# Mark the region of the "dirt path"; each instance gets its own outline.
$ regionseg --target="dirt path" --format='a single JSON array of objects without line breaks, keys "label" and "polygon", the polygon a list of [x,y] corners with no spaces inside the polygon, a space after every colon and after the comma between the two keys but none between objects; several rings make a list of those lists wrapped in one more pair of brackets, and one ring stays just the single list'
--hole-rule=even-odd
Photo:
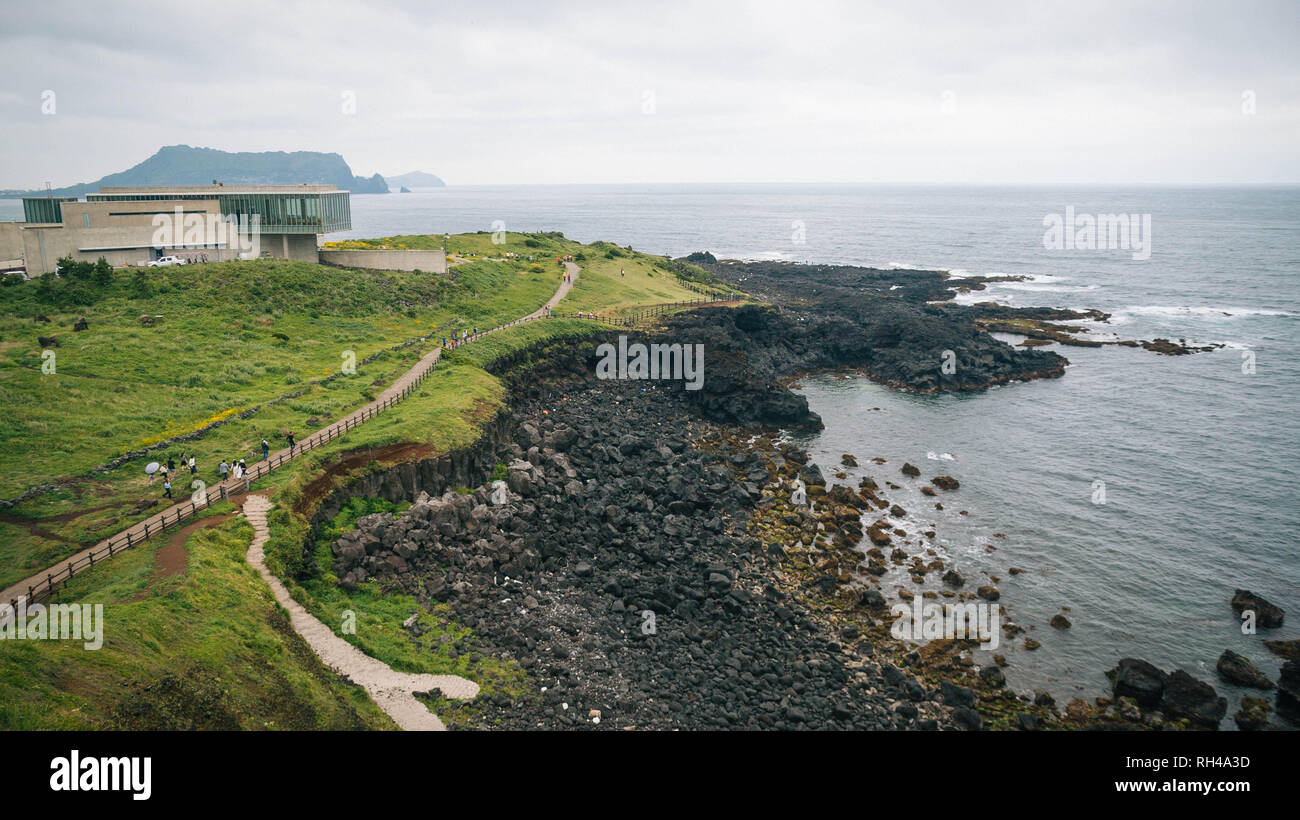
[{"label": "dirt path", "polygon": [[229,513],[196,520],[169,536],[166,542],[155,551],[153,572],[147,585],[129,599],[132,603],[147,599],[156,585],[167,578],[186,573],[188,561],[187,541],[194,532],[200,529],[220,524],[230,519],[235,513]]},{"label": "dirt path", "polygon": [[289,613],[292,626],[327,666],[342,677],[364,688],[374,702],[404,730],[445,730],[445,725],[412,694],[439,689],[445,698],[466,699],[475,697],[480,690],[477,684],[459,676],[402,673],[369,656],[338,636],[291,597],[284,585],[265,566],[264,546],[269,537],[265,516],[273,504],[262,495],[251,495],[244,504],[244,513],[255,530],[246,558],[271,588],[277,600]]},{"label": "dirt path", "polygon": [[[442,348],[434,348],[394,382],[375,400],[341,419],[300,439],[296,446],[270,453],[267,459],[249,464],[247,482],[231,479],[206,487],[207,496],[215,500],[223,496],[246,491],[248,485],[293,458],[332,440],[369,419],[382,409],[400,400],[403,392],[420,379],[440,360]],[[28,596],[28,589],[35,589],[38,598],[49,585],[48,579],[52,577],[58,582],[71,576],[71,570],[80,571],[93,563],[91,557],[102,561],[111,541],[119,552],[177,523],[207,505],[196,502],[182,501],[170,507],[56,563],[0,592],[0,603],[14,603]],[[568,294],[580,271],[576,263],[564,262],[570,281],[563,281],[545,306],[525,316],[466,339],[470,341],[501,329],[541,318]],[[184,499],[190,477],[181,470],[175,483],[177,494]]]}]

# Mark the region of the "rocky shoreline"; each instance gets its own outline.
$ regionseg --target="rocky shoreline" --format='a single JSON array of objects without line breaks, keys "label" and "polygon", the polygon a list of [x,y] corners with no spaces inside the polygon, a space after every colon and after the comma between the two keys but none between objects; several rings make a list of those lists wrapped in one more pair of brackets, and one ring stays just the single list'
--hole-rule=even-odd
[{"label": "rocky shoreline", "polygon": [[[966,582],[959,567],[933,549],[934,531],[903,526],[904,511],[886,496],[896,481],[919,481],[938,506],[960,486],[946,476],[922,477],[916,467],[884,467],[857,487],[829,483],[807,454],[779,439],[779,429],[820,428],[820,418],[782,384],[802,368],[843,366],[857,360],[855,349],[793,331],[783,311],[751,306],[702,310],[670,317],[655,339],[706,346],[705,389],[686,391],[681,382],[595,379],[595,346],[618,336],[551,342],[502,364],[498,374],[509,387],[511,412],[494,423],[488,447],[443,457],[445,471],[399,464],[341,491],[378,493],[415,502],[404,513],[367,515],[332,545],[332,572],[345,588],[369,582],[441,608],[474,634],[450,651],[480,653],[518,664],[533,686],[519,697],[496,693],[465,703],[432,697],[437,713],[458,728],[887,729],[1191,728],[1214,709],[1217,696],[1190,684],[1180,689],[1167,713],[1116,688],[1115,697],[1057,705],[1047,693],[1016,694],[1005,685],[1005,656],[980,649],[972,638],[930,640],[918,647],[891,634],[893,601],[989,603],[1000,599],[995,583]],[[881,577],[891,570],[909,575],[916,585],[939,578],[922,591],[884,589]],[[1001,625],[1001,639],[1030,641],[1007,612]],[[313,520],[319,524],[337,504],[331,501]],[[324,571],[307,560],[305,573]]]},{"label": "rocky shoreline", "polygon": [[454,619],[474,631],[476,649],[517,662],[537,686],[521,698],[485,698],[462,704],[438,702],[439,714],[452,726],[524,729],[577,727],[673,729],[804,728],[874,729],[955,727],[950,707],[905,674],[886,679],[858,644],[827,633],[775,572],[784,558],[748,532],[746,524],[769,479],[745,458],[718,449],[720,430],[698,417],[685,395],[627,381],[564,385],[516,409],[517,434],[499,453],[508,466],[503,485],[482,484],[471,492],[420,496],[401,517],[383,513],[364,518],[334,546],[334,570],[345,586],[370,576],[427,602],[446,602]]},{"label": "rocky shoreline", "polygon": [[[1018,276],[971,276],[953,279],[948,272],[771,262],[715,261],[698,263],[728,283],[779,307],[789,318],[793,330],[815,339],[825,338],[839,358],[853,357],[851,364],[870,378],[895,388],[923,392],[977,390],[1014,381],[1062,376],[1068,360],[1056,353],[1032,350],[1047,344],[1082,347],[1135,346],[1163,355],[1183,355],[1217,349],[1223,345],[1194,346],[1183,340],[1093,339],[1087,328],[1067,323],[1082,321],[1106,323],[1111,317],[1102,311],[1036,307],[1011,307],[987,301],[965,306],[952,301],[960,293],[983,290],[988,282],[1026,279]],[[1015,348],[988,335],[995,332],[1021,336],[1025,339]],[[939,364],[945,351],[951,351],[951,373],[944,373]]]},{"label": "rocky shoreline", "polygon": [[[516,662],[536,685],[521,697],[484,697],[470,703],[438,701],[437,710],[451,726],[511,728],[736,728],[949,729],[982,725],[963,686],[948,693],[922,682],[904,660],[895,665],[852,628],[835,628],[809,600],[789,555],[758,536],[756,509],[769,509],[786,472],[803,473],[820,495],[820,474],[789,448],[779,475],[751,444],[772,442],[702,418],[764,415],[788,419],[798,414],[800,400],[725,356],[710,361],[709,389],[701,396],[653,383],[591,379],[591,340],[582,349],[553,345],[546,356],[516,361],[507,375],[517,408],[503,428],[514,430],[513,440],[498,441],[497,456],[506,467],[504,484],[483,483],[473,490],[418,493],[406,513],[368,515],[333,545],[333,571],[345,588],[374,579],[386,589],[409,593],[424,604],[446,603],[455,621],[473,630],[474,642],[457,650],[491,653]],[[369,490],[393,495],[438,478],[398,465],[400,481],[364,480]],[[463,478],[479,456],[447,459],[449,471]],[[806,425],[816,421],[802,404]],[[800,521],[816,524],[807,510]]]}]

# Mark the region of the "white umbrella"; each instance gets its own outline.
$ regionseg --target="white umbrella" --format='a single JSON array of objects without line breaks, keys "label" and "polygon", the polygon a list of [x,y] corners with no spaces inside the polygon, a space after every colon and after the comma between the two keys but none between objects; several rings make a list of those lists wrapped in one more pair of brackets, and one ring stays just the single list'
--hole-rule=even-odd
[{"label": "white umbrella", "polygon": [[146,474],[152,474],[158,471],[160,467],[159,462],[152,462],[145,466],[145,470]]}]

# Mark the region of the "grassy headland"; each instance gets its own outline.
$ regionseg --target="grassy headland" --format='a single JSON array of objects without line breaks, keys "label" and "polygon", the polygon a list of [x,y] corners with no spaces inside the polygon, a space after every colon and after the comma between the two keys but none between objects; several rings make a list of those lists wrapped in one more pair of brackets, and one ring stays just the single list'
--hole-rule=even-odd
[{"label": "grassy headland", "polygon": [[[106,284],[57,279],[17,283],[0,290],[0,394],[10,412],[0,423],[0,498],[30,497],[0,514],[0,582],[12,582],[149,514],[162,489],[142,476],[145,462],[195,453],[202,479],[211,482],[221,458],[257,458],[260,438],[282,447],[284,430],[303,435],[365,403],[453,329],[486,328],[537,309],[555,290],[561,274],[554,257],[572,253],[585,270],[558,312],[619,310],[694,297],[662,259],[546,235],[509,235],[506,245],[493,245],[490,233],[452,237],[452,252],[467,259],[446,275],[363,272],[268,259],[115,273]],[[69,641],[4,641],[0,656],[0,728],[391,728],[361,690],[338,682],[302,642],[244,557],[252,529],[239,518],[178,535],[189,555],[179,570],[156,554],[168,541],[161,537],[77,576],[55,601],[105,604],[105,648],[92,653]],[[500,357],[544,339],[598,331],[590,321],[553,320],[514,327],[447,355],[415,394],[384,414],[271,474],[252,488],[274,493],[268,563],[313,614],[337,628],[344,608],[357,612],[357,631],[342,636],[399,670],[467,675],[488,692],[514,692],[524,680],[521,670],[472,651],[473,636],[438,611],[366,584],[344,593],[327,574],[300,585],[287,570],[307,539],[306,521],[294,512],[305,489],[348,455],[396,444],[435,454],[473,443],[483,422],[504,405],[505,389],[485,368]],[[215,419],[223,422],[188,439],[99,473],[96,468],[155,441],[198,430]],[[439,247],[441,236],[374,239],[379,244]],[[335,482],[380,463],[373,460],[330,471]],[[358,373],[339,376],[342,350],[355,352]],[[400,625],[415,612],[425,632],[416,639]],[[332,524],[345,528],[365,509],[350,506]],[[45,348],[56,353],[56,373],[40,372]],[[322,539],[317,560],[328,570],[328,544]],[[229,502],[212,508],[204,517],[232,513]],[[58,336],[59,346],[38,344],[37,336]],[[70,326],[82,315],[90,327],[75,333]]]}]

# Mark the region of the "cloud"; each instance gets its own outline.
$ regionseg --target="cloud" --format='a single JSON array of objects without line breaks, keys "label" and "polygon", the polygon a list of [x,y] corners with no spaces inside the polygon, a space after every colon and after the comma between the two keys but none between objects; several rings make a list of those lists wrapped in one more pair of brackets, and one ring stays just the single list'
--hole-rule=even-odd
[{"label": "cloud", "polygon": [[[163,144],[179,142],[235,150],[327,150],[342,153],[358,174],[397,168],[429,170],[455,183],[696,181],[1097,182],[1300,181],[1294,136],[1300,127],[1300,71],[1290,53],[1300,38],[1300,7],[1292,3],[1062,4],[914,2],[903,5],[839,2],[688,4],[520,3],[323,2],[121,3],[107,16],[96,2],[56,2],[0,7],[0,108],[8,125],[0,135],[0,188],[90,180],[141,161]],[[57,92],[57,113],[41,113],[41,91]],[[1253,91],[1257,113],[1243,114],[1241,98]],[[355,115],[340,106],[343,91],[355,95]]]}]

